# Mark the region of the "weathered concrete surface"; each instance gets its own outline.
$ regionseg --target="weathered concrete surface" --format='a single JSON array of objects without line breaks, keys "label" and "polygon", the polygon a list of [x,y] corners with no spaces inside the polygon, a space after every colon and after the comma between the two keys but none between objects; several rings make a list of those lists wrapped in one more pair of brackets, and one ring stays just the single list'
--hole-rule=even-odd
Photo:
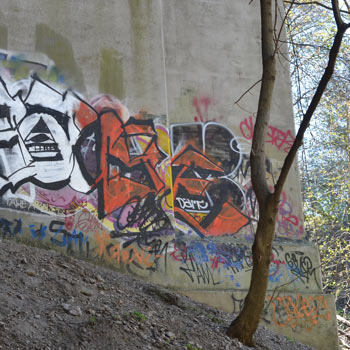
[{"label": "weathered concrete surface", "polygon": [[[266,306],[262,316],[261,323],[271,329],[291,338],[312,346],[319,350],[334,349],[338,349],[336,312],[334,299],[333,295],[284,292],[276,291],[268,291],[265,303]],[[227,312],[233,312],[232,319],[243,306],[244,298],[247,292],[239,291],[180,291],[185,295],[195,300],[221,309]]]},{"label": "weathered concrete surface", "polygon": [[[163,269],[166,274],[172,277],[168,283],[168,287],[201,290],[213,289],[222,290],[233,288],[239,290],[245,290],[249,288],[252,263],[251,245],[246,242],[236,240],[225,246],[217,244],[214,250],[211,243],[206,244],[202,242],[191,242],[187,245],[177,242],[172,250],[168,255],[167,264]],[[273,245],[273,261],[270,266],[269,283],[269,290],[279,289],[294,292],[302,290],[306,292],[319,292],[322,286],[320,272],[320,265],[318,251],[314,245],[300,245],[284,243]],[[157,270],[161,271],[162,265],[159,265]]]},{"label": "weathered concrete surface", "polygon": [[[49,243],[66,252],[75,255],[104,260],[115,268],[128,270],[134,274],[168,286],[177,289],[212,290],[225,290],[232,288],[239,290],[245,290],[249,287],[252,264],[251,244],[242,240],[233,240],[229,243],[221,244],[196,240],[185,241],[177,240],[174,244],[172,236],[162,242],[157,252],[144,253],[137,243],[125,245],[124,240],[112,238],[109,230],[105,227],[88,211],[84,211],[78,214],[76,229],[67,230],[65,223],[61,218],[29,212],[0,209],[0,226],[3,236],[14,237],[26,237],[34,241],[40,241]],[[306,243],[302,245],[288,242],[280,243],[276,242],[273,246],[273,260],[270,267],[269,290],[297,292],[301,291],[318,293],[322,288],[322,283],[319,268],[320,264],[318,250],[314,244]],[[134,266],[135,261],[127,254],[131,249],[143,256],[138,266]],[[111,251],[118,246],[117,253]],[[89,221],[90,231],[87,227]]]},{"label": "weathered concrete surface", "polygon": [[[2,235],[23,237],[47,242],[70,254],[102,260],[113,267],[170,287],[193,292],[193,296],[232,292],[242,295],[249,285],[251,262],[250,248],[257,223],[257,203],[251,186],[249,156],[259,90],[259,83],[246,93],[261,77],[259,8],[257,2],[221,0],[102,0],[71,1],[3,0],[0,12],[0,74],[4,81],[0,88],[0,104],[1,108],[0,141],[6,146],[0,150],[0,228]],[[322,293],[317,249],[308,241],[304,230],[298,171],[294,166],[282,194],[277,220],[273,262],[271,266],[269,292],[277,288],[293,296]],[[280,56],[275,92],[266,144],[267,156],[267,181],[273,187],[294,136],[294,128],[288,62]],[[330,336],[324,332],[320,322],[313,327],[314,340],[326,344]],[[232,297],[222,297],[216,306],[232,305]],[[330,311],[332,325],[336,314]],[[294,329],[289,323],[283,329]]]},{"label": "weathered concrete surface", "polygon": [[[106,63],[106,49],[117,49],[120,55],[118,59],[122,62],[125,94],[129,106],[147,109],[165,115],[166,92],[164,86],[164,76],[163,53],[161,31],[161,10],[159,1],[139,1],[135,0],[123,1],[108,0],[97,3],[93,0],[89,0],[73,4],[68,0],[48,2],[44,0],[24,1],[11,1],[5,0],[2,4],[0,18],[2,26],[7,32],[7,49],[14,51],[29,52],[44,52],[60,66],[58,68],[68,73],[65,77],[70,86],[84,92],[81,87],[85,88],[89,96],[93,96],[99,93],[100,71]],[[75,68],[82,72],[82,76],[78,76]]]}]

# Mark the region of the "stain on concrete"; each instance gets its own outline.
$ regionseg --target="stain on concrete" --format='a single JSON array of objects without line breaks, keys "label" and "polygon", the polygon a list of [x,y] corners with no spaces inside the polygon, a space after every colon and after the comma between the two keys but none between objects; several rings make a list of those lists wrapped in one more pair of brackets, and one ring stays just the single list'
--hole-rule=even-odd
[{"label": "stain on concrete", "polygon": [[7,49],[8,45],[8,28],[6,26],[0,25],[0,48],[5,49]]},{"label": "stain on concrete", "polygon": [[82,92],[86,92],[82,70],[75,61],[74,53],[72,45],[69,40],[53,30],[47,24],[37,24],[35,32],[35,50],[44,53],[55,62],[57,69],[61,72],[65,79],[66,84],[69,85]]},{"label": "stain on concrete", "polygon": [[100,69],[99,90],[101,93],[105,93],[112,94],[122,101],[125,97],[124,75],[123,70],[123,58],[119,52],[115,49],[111,48],[103,48],[100,53]]},{"label": "stain on concrete", "polygon": [[152,1],[148,0],[129,0],[131,33],[131,40],[133,55],[133,67],[136,77],[141,83],[137,85],[137,94],[142,97],[143,93],[143,88],[148,85],[143,83],[146,79],[147,73],[145,69],[147,67],[147,63],[151,59],[150,55],[152,51],[150,50],[151,44],[150,40],[152,40],[150,32],[152,13]]}]

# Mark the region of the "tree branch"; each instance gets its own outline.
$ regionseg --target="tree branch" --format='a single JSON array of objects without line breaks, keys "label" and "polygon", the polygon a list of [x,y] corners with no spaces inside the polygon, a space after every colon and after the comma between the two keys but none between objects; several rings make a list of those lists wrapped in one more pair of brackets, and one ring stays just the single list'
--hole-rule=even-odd
[{"label": "tree branch", "polygon": [[234,104],[238,104],[241,99],[251,90],[259,83],[260,83],[262,79],[260,79],[256,82],[243,93],[234,103]]},{"label": "tree branch", "polygon": [[350,12],[350,8],[349,4],[347,0],[343,0],[349,12]]},{"label": "tree branch", "polygon": [[[310,2],[305,2],[301,3],[297,2],[294,2],[294,4],[299,6],[302,5],[317,5],[326,9],[329,10],[333,11],[333,8],[325,5],[317,1],[308,1]],[[349,11],[341,10],[339,11],[342,13],[348,14],[350,13]],[[290,4],[291,2],[292,1],[284,0],[284,2]]]},{"label": "tree branch", "polygon": [[337,320],[342,323],[346,325],[348,327],[350,327],[350,321],[348,321],[348,320],[344,318],[339,315],[337,315]]},{"label": "tree branch", "polygon": [[[316,90],[316,91],[307,110],[300,125],[299,129],[294,142],[285,160],[279,177],[274,189],[275,189],[274,195],[279,198],[280,195],[287,176],[297,152],[298,148],[301,146],[305,131],[309,125],[310,121],[319,102],[333,73],[337,57],[342,41],[343,36],[349,25],[345,25],[341,18],[339,18],[339,12],[336,7],[334,13],[337,22],[338,30],[334,39],[333,44],[329,53],[329,59],[328,64]],[[333,5],[337,6],[338,2],[337,0],[332,0]]]},{"label": "tree branch", "polygon": [[[279,48],[279,47],[278,43],[281,42],[280,39],[285,22],[294,4],[295,0],[292,0],[290,3],[290,5],[285,14],[283,18],[282,23],[280,27],[279,32],[276,38],[275,47],[274,55],[278,52]],[[276,6],[278,6],[277,3]]]},{"label": "tree branch", "polygon": [[332,3],[333,13],[337,26],[338,30],[339,29],[344,25],[344,23],[341,17],[339,9],[339,4],[338,0],[332,0]]}]

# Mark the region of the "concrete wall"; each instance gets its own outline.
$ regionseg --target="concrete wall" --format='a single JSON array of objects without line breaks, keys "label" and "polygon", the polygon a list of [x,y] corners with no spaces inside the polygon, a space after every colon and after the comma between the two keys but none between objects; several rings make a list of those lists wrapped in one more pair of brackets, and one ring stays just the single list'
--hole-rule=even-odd
[{"label": "concrete wall", "polygon": [[[257,204],[250,182],[249,155],[259,89],[259,83],[240,99],[243,94],[261,78],[259,7],[257,2],[220,0],[117,0],[85,1],[3,0],[0,16],[0,207],[0,227],[2,235],[46,242],[70,254],[101,260],[114,267],[164,285],[228,311],[238,312],[248,287],[251,267],[251,246],[257,222]],[[304,234],[298,171],[293,167],[283,193],[277,218],[276,238],[266,311],[262,322],[298,339],[317,345],[321,349],[336,348],[335,312],[331,297],[322,295],[318,252]],[[288,64],[281,55],[266,146],[268,181],[272,186],[277,177],[283,160],[294,138],[294,128]]]}]

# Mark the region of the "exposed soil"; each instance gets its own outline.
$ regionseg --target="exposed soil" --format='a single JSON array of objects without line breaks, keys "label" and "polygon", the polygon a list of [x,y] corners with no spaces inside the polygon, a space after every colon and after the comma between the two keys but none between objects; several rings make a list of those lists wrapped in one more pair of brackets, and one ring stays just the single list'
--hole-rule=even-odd
[{"label": "exposed soil", "polygon": [[0,240],[0,349],[56,349],[132,349],[184,349],[188,350],[209,349],[224,349],[307,350],[311,347],[291,341],[264,328],[259,328],[255,336],[256,345],[253,349],[225,336],[225,329],[232,320],[232,315],[192,301],[171,291],[91,263],[60,254],[52,250],[46,250],[28,246],[7,240]]}]

